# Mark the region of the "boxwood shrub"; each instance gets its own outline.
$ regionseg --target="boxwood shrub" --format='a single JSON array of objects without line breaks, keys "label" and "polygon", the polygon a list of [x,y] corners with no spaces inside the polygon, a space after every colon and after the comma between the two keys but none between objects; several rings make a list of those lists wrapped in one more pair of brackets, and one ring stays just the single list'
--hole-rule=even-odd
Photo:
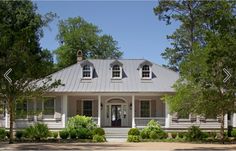
[{"label": "boxwood shrub", "polygon": [[128,135],[136,135],[136,136],[140,135],[140,132],[138,128],[132,128],[128,131]]},{"label": "boxwood shrub", "polygon": [[98,135],[102,136],[105,135],[105,132],[103,128],[95,128],[93,131],[93,135]]},{"label": "boxwood shrub", "polygon": [[7,134],[5,130],[6,129],[0,128],[0,140],[4,140],[5,139]]},{"label": "boxwood shrub", "polygon": [[97,134],[93,136],[93,142],[105,142],[106,140],[104,135],[99,135]]}]

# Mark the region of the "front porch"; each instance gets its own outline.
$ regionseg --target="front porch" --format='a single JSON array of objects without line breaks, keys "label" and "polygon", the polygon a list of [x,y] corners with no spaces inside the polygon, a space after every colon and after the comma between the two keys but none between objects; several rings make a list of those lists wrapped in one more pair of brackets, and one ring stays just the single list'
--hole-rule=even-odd
[{"label": "front porch", "polygon": [[[49,129],[59,130],[66,127],[66,123],[69,118],[78,115],[83,115],[92,117],[92,118],[99,127],[104,127],[109,128],[114,127],[118,128],[120,127],[127,128],[136,127],[141,128],[145,127],[150,120],[156,120],[164,128],[170,130],[185,130],[192,125],[200,126],[203,129],[220,129],[220,122],[216,119],[205,119],[199,116],[183,118],[182,119],[170,114],[169,113],[167,105],[161,100],[162,94],[148,94],[146,93],[142,94],[122,93],[84,94],[75,94],[71,93],[66,95],[51,94],[46,96],[44,100],[39,100],[27,101],[23,103],[23,109],[27,113],[15,120],[14,127],[17,128],[24,128],[37,122],[42,122],[48,125]],[[0,116],[0,127],[9,128],[9,116],[6,110]],[[236,128],[236,114],[233,114],[231,120],[232,126]],[[228,123],[227,114],[225,117],[225,128],[227,128]],[[32,111],[39,113],[32,115]]]},{"label": "front porch", "polygon": [[166,112],[166,107],[164,103],[160,100],[161,96],[134,96],[136,95],[128,96],[105,95],[91,96],[86,95],[80,96],[73,96],[69,95],[66,100],[68,105],[67,112],[68,118],[77,115],[82,115],[91,116],[97,124],[98,126],[103,127],[142,127],[146,126],[149,121],[153,119],[159,122],[163,127],[165,126]]}]

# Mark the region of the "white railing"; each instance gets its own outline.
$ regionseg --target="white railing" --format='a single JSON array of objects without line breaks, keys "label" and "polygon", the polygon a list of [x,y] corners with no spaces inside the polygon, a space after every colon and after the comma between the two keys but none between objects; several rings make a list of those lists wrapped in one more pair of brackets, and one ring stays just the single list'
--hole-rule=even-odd
[{"label": "white railing", "polygon": [[135,123],[137,127],[142,126],[140,127],[145,126],[146,126],[150,120],[154,120],[158,122],[161,126],[164,126],[165,124],[165,117],[135,117]]}]

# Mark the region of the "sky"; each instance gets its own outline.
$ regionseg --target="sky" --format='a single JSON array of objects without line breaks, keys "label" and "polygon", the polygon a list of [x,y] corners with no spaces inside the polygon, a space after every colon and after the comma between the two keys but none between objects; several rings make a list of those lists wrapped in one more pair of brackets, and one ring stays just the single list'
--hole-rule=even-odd
[{"label": "sky", "polygon": [[156,63],[161,64],[165,64],[168,62],[162,58],[161,53],[164,52],[165,48],[169,46],[171,41],[167,40],[166,36],[174,32],[176,28],[178,28],[178,23],[174,22],[170,25],[166,25],[166,23],[158,20],[158,17],[154,15],[153,8],[157,5],[158,1],[63,1],[34,1],[38,7],[38,11],[40,14],[44,14],[48,12],[52,12],[56,13],[60,17],[49,24],[49,28],[44,28],[44,36],[40,42],[41,46],[50,50],[55,50],[59,45],[58,41],[56,40],[56,36],[58,32],[58,20],[64,20],[70,17],[75,17],[79,16],[83,18],[87,21],[96,25],[104,32],[101,33],[111,35],[118,43],[120,50],[124,52],[123,59],[147,59]]}]

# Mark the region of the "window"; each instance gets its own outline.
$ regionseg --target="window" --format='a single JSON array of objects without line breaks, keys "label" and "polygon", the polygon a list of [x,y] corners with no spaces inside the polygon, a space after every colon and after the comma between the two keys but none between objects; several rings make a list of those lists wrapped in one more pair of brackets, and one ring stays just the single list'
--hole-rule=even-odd
[{"label": "window", "polygon": [[148,101],[143,101],[139,102],[141,103],[141,117],[150,117],[150,102]]},{"label": "window", "polygon": [[83,76],[82,74],[83,78],[92,78],[91,68],[92,67],[88,65],[84,65],[83,68]]},{"label": "window", "polygon": [[92,116],[92,101],[84,101],[83,104],[83,115],[88,116]]},{"label": "window", "polygon": [[16,118],[19,118],[17,119],[22,118],[27,118],[27,101],[25,100],[21,100],[23,101],[17,101],[16,106]]},{"label": "window", "polygon": [[148,65],[144,65],[142,68],[142,78],[150,78],[151,76],[150,67]]},{"label": "window", "polygon": [[121,78],[121,67],[118,65],[114,65],[112,68],[112,78]]},{"label": "window", "polygon": [[45,98],[44,103],[44,108],[43,112],[46,118],[54,118],[54,111],[55,113],[54,108],[54,98],[52,97],[48,97],[50,98]]}]

